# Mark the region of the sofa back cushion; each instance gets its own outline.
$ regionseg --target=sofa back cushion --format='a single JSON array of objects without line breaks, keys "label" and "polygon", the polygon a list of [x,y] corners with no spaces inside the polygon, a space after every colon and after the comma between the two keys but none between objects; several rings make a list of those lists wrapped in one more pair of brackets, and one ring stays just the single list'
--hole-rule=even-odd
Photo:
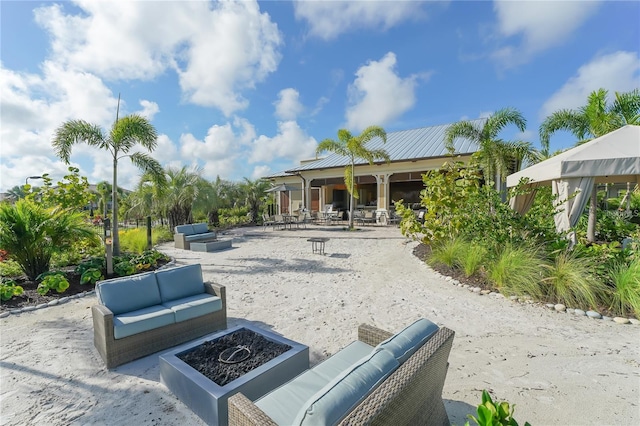
[{"label": "sofa back cushion", "polygon": [[418,320],[401,331],[378,345],[374,350],[380,350],[384,349],[388,351],[402,364],[412,355],[433,335],[438,331],[439,327],[425,318]]},{"label": "sofa back cushion", "polygon": [[162,302],[166,302],[204,293],[205,289],[202,276],[202,272],[200,264],[194,264],[185,266],[155,271]]},{"label": "sofa back cushion", "polygon": [[187,235],[191,235],[195,233],[192,224],[187,224],[185,225],[179,225],[175,227],[175,233],[178,233]]},{"label": "sofa back cushion", "polygon": [[131,312],[151,306],[158,305],[162,302],[155,275],[153,272],[152,272],[102,281],[97,283],[96,288],[97,297],[101,303],[112,311],[116,315],[127,312]]},{"label": "sofa back cushion", "polygon": [[333,425],[337,423],[353,409],[361,401],[387,378],[399,365],[398,361],[387,351],[373,352],[357,362],[326,385],[306,402],[298,413],[294,421],[295,425]]},{"label": "sofa back cushion", "polygon": [[197,224],[193,224],[193,230],[195,234],[209,233],[208,224],[206,223],[195,223]]}]

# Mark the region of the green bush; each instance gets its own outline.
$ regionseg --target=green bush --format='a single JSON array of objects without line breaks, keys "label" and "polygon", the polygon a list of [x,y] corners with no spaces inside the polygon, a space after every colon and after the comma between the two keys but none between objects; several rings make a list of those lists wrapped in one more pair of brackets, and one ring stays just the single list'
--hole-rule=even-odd
[{"label": "green bush", "polygon": [[542,277],[542,268],[545,262],[539,249],[526,246],[515,246],[511,244],[507,244],[496,256],[494,260],[489,263],[487,273],[489,278],[501,292],[507,295],[528,295],[535,299],[539,299],[543,297],[543,291],[540,284]]},{"label": "green bush", "polygon": [[103,275],[101,270],[96,268],[89,268],[84,271],[81,276],[80,280],[80,284],[84,285],[85,284],[90,284],[95,285],[97,281],[104,279],[104,275]]},{"label": "green bush", "polygon": [[429,265],[444,265],[453,268],[458,266],[460,253],[465,249],[466,244],[461,238],[452,238],[448,239],[442,240],[432,246],[432,253],[428,260]]},{"label": "green bush", "polygon": [[607,289],[605,284],[595,275],[591,272],[593,268],[592,259],[585,257],[578,257],[575,252],[560,252],[552,263],[544,265],[545,271],[545,276],[543,280],[545,293],[547,300],[557,303],[561,303],[574,308],[596,309],[599,302],[606,300]]},{"label": "green bush", "polygon": [[[139,228],[135,228],[119,231],[121,250],[124,251],[141,254],[147,249],[147,229],[143,227]],[[155,245],[159,243],[173,240],[173,235],[167,227],[154,227],[152,230],[152,245]]]},{"label": "green bush", "polygon": [[5,277],[17,277],[23,275],[23,271],[19,264],[15,261],[9,260],[4,261],[0,262],[0,276]]},{"label": "green bush", "polygon": [[37,288],[37,292],[41,295],[45,295],[49,293],[50,290],[54,290],[59,293],[63,293],[70,285],[63,273],[57,272],[48,272],[37,277],[42,280]]},{"label": "green bush", "polygon": [[0,281],[0,300],[5,301],[10,300],[13,296],[21,295],[24,291],[22,287],[17,285],[15,281],[2,278]]},{"label": "green bush", "polygon": [[614,288],[611,296],[612,300],[610,308],[615,314],[625,315],[631,312],[640,320],[640,259],[636,259],[628,265],[621,263],[614,266],[610,271],[610,278]]},{"label": "green bush", "polygon": [[[515,405],[511,405],[507,402],[494,402],[489,394],[486,390],[483,390],[482,397],[482,403],[477,408],[477,417],[470,415],[467,416],[479,426],[519,426],[513,416]],[[525,426],[530,426],[529,422],[525,422]],[[468,426],[469,422],[465,424]]]}]

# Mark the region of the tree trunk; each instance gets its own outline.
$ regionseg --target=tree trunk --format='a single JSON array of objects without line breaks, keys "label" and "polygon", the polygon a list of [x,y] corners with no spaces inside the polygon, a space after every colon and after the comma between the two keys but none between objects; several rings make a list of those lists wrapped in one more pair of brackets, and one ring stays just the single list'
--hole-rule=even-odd
[{"label": "tree trunk", "polygon": [[349,216],[349,228],[350,230],[354,228],[354,198],[353,194],[354,188],[354,179],[355,181],[354,172],[354,165],[352,161],[351,168],[351,176],[350,195]]},{"label": "tree trunk", "polygon": [[597,187],[595,183],[592,188],[591,199],[589,211],[588,223],[587,236],[587,240],[590,242],[595,242],[595,232],[596,222],[597,216],[596,218],[597,202]]},{"label": "tree trunk", "polygon": [[120,256],[119,236],[118,229],[118,217],[117,184],[117,167],[118,161],[115,153],[114,152],[113,167],[113,176],[112,199],[112,205],[113,225],[112,223],[113,230],[112,234],[113,248],[113,256]]}]

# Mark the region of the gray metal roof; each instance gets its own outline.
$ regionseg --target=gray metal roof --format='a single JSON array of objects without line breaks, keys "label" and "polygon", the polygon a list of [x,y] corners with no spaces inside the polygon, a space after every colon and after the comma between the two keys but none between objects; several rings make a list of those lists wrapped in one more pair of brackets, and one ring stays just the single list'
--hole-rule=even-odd
[{"label": "gray metal roof", "polygon": [[[387,133],[387,141],[385,145],[380,138],[374,138],[367,145],[367,149],[383,149],[387,151],[392,162],[406,161],[442,157],[449,155],[445,145],[445,136],[447,128],[452,124],[441,125]],[[290,173],[293,172],[340,167],[350,164],[349,158],[331,152],[326,158],[286,170]],[[456,138],[454,142],[456,154],[471,154],[478,150],[478,145],[468,139]],[[473,125],[482,126],[487,119],[469,120]],[[362,160],[357,160],[356,164],[368,164]]]}]

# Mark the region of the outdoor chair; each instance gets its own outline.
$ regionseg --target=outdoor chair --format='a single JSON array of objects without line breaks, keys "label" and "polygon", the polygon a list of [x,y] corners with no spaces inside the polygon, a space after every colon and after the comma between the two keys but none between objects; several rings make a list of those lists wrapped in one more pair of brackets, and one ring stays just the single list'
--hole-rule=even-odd
[{"label": "outdoor chair", "polygon": [[274,227],[275,223],[275,220],[269,217],[268,215],[264,214],[262,215],[263,223],[263,228],[264,230],[267,226],[271,226]]}]

